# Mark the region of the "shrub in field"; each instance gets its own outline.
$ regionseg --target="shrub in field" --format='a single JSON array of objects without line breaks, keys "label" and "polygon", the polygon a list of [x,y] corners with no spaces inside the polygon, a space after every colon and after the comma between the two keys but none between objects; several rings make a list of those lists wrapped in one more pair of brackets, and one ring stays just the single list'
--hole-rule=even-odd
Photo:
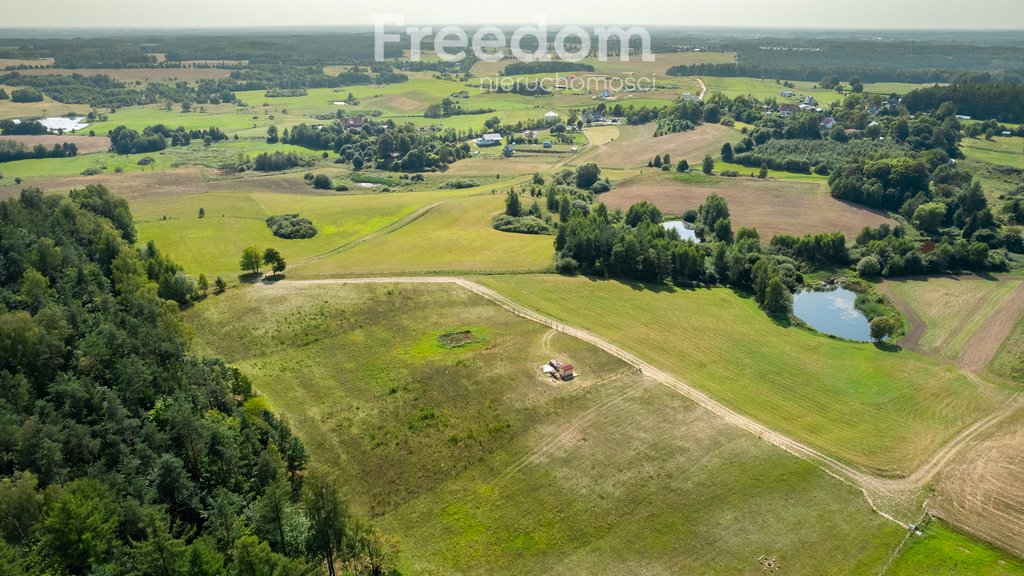
[{"label": "shrub in field", "polygon": [[275,236],[286,239],[302,239],[314,237],[318,232],[310,220],[299,216],[299,214],[285,214],[266,217],[266,222]]}]

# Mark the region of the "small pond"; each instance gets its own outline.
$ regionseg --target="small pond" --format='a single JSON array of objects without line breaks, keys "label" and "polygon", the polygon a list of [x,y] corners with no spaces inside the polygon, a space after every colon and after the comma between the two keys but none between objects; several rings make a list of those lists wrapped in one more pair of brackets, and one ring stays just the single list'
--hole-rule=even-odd
[{"label": "small pond", "polygon": [[700,244],[700,240],[693,229],[688,227],[689,225],[680,220],[664,221],[662,225],[665,229],[676,230],[682,240],[689,240]]},{"label": "small pond", "polygon": [[[81,130],[90,124],[83,122],[86,117],[76,117],[72,118],[64,117],[49,117],[35,120],[44,126],[48,130],[54,132],[61,130],[68,132]],[[21,120],[13,120],[16,124],[21,122]]]},{"label": "small pond", "polygon": [[865,342],[871,341],[869,321],[855,306],[856,293],[843,287],[828,291],[818,291],[804,290],[794,295],[793,314],[818,331],[850,340]]}]

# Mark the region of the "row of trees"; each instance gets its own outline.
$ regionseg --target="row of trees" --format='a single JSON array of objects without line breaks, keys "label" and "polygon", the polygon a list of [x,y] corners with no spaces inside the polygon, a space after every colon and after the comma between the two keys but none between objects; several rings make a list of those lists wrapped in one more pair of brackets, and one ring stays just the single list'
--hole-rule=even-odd
[{"label": "row of trees", "polygon": [[37,144],[30,149],[20,142],[4,140],[6,141],[0,141],[0,163],[5,162],[27,159],[52,158],[65,158],[77,156],[78,150],[77,145],[73,143],[54,144],[53,148],[49,149],[45,146],[41,144]]},{"label": "row of trees", "polygon": [[[771,315],[785,315],[791,307],[791,293],[802,281],[795,247],[784,243],[763,248],[756,230],[744,228],[733,234],[728,207],[724,199],[712,193],[700,208],[695,218],[698,235],[705,240],[699,244],[681,241],[677,233],[662,226],[660,209],[646,201],[634,205],[625,213],[611,212],[601,203],[589,214],[580,207],[573,207],[566,223],[558,228],[555,239],[556,267],[563,273],[577,272],[657,283],[670,281],[679,286],[722,284],[751,292],[762,307]],[[805,246],[832,246],[829,241],[802,240]],[[821,255],[817,259],[830,259],[841,255]]]}]

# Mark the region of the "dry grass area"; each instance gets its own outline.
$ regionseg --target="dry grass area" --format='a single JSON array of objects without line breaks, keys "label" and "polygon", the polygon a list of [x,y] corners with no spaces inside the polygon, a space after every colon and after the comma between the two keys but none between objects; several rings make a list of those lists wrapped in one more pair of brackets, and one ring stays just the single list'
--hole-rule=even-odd
[{"label": "dry grass area", "polygon": [[[44,97],[44,102],[24,103],[15,103],[9,99],[0,101],[0,119],[17,118],[31,118],[43,116],[61,116],[72,112],[83,115],[89,112],[89,106],[65,104],[57,102],[48,97]],[[0,84],[0,88],[4,89],[9,95],[17,86]]]},{"label": "dry grass area", "polygon": [[18,72],[24,75],[66,75],[79,74],[85,76],[105,75],[122,82],[133,82],[137,81],[148,82],[178,81],[176,80],[190,81],[228,78],[230,70],[214,68],[136,68],[114,69],[73,69],[49,68],[47,69],[24,70]]},{"label": "dry grass area", "polygon": [[1018,409],[1016,413],[991,432],[971,441],[949,465],[940,478],[931,504],[942,518],[965,531],[981,536],[1020,556],[1024,556],[1024,450],[1024,409]]},{"label": "dry grass area", "polygon": [[108,150],[110,146],[110,140],[106,137],[96,137],[72,135],[40,135],[38,136],[0,136],[0,141],[12,141],[19,142],[30,148],[35,146],[41,144],[50,149],[56,144],[69,143],[75,144],[78,148],[79,154],[86,154],[98,152],[104,152]]},{"label": "dry grass area", "polygon": [[628,209],[632,204],[642,201],[654,202],[667,215],[680,215],[689,209],[696,209],[712,192],[726,198],[730,209],[733,228],[755,227],[765,241],[778,234],[802,235],[809,233],[840,231],[852,238],[865,226],[874,227],[886,222],[895,225],[894,221],[881,213],[839,201],[831,197],[826,185],[820,183],[754,179],[748,178],[705,177],[701,174],[677,175],[653,174],[630,179],[614,187],[611,192],[602,195],[600,199],[611,208]]},{"label": "dry grass area", "polygon": [[739,134],[735,129],[719,125],[703,125],[691,131],[654,137],[655,123],[639,126],[621,126],[618,134],[603,144],[594,146],[579,157],[579,162],[594,162],[603,168],[636,168],[643,167],[656,155],[670,154],[674,162],[686,158],[690,163],[699,162],[707,154],[717,155],[723,144],[737,139]]}]

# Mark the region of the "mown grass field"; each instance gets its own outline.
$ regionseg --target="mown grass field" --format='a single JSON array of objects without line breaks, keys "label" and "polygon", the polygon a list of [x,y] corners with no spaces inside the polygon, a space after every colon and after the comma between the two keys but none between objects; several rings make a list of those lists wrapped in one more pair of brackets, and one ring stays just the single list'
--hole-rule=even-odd
[{"label": "mown grass field", "polygon": [[[305,158],[319,158],[320,152],[297,146],[284,144],[270,145],[261,140],[232,141],[228,140],[207,146],[195,141],[189,147],[170,147],[158,152],[131,154],[102,153],[84,154],[70,158],[52,158],[21,160],[2,164],[5,176],[22,178],[63,177],[77,176],[90,169],[111,173],[118,171],[125,172],[153,172],[186,165],[214,168],[225,166],[237,166],[239,154],[254,156],[263,152],[294,152]],[[139,161],[146,157],[154,159],[152,164],[140,165]],[[104,141],[109,145],[109,138],[103,137]]]},{"label": "mown grass field", "polygon": [[705,154],[717,155],[723,144],[738,139],[740,135],[738,131],[728,127],[719,125],[702,125],[693,130],[654,137],[655,123],[641,125],[604,126],[588,129],[597,132],[597,143],[578,157],[573,163],[596,162],[601,168],[643,168],[656,155],[669,154],[673,164],[685,158],[697,169]]},{"label": "mown grass field", "polygon": [[418,274],[432,272],[498,272],[546,270],[552,266],[554,236],[517,234],[493,230],[490,219],[504,209],[504,192],[499,189],[497,193],[467,197],[441,203],[418,219],[399,229],[360,244],[350,249],[310,263],[294,271],[293,277],[351,276],[395,274]]},{"label": "mown grass field", "polygon": [[[813,87],[817,84],[813,82],[790,82],[796,86],[792,88],[785,88],[781,81],[742,77],[721,77],[703,76],[702,79],[711,93],[720,92],[731,98],[750,95],[761,99],[768,98],[773,98],[780,102],[796,102],[807,96],[812,96],[824,107],[834,102],[840,101],[845,97],[836,91]],[[781,97],[781,92],[788,90],[793,91],[796,95],[790,98]]]},{"label": "mown grass field", "polygon": [[680,216],[688,209],[697,209],[711,193],[720,194],[728,203],[734,229],[741,227],[755,227],[765,241],[778,234],[803,235],[809,233],[841,231],[852,239],[863,227],[895,222],[884,214],[832,198],[825,183],[818,181],[794,181],[787,179],[762,180],[744,176],[738,177],[706,176],[696,168],[685,174],[648,169],[641,174],[616,183],[610,192],[601,195],[599,199],[611,208],[625,209],[640,201],[651,201],[667,215]]},{"label": "mown grass field", "polygon": [[991,141],[983,138],[964,138],[960,143],[965,155],[968,159],[981,161],[986,163],[1017,168],[1024,168],[1024,138],[1018,137],[1012,137],[994,136]]},{"label": "mown grass field", "polygon": [[917,344],[924,350],[937,353],[950,359],[958,358],[965,344],[977,331],[983,327],[999,305],[1019,287],[1021,281],[989,277],[967,276],[946,276],[942,277],[917,277],[902,279],[889,279],[884,282],[884,288],[895,296],[900,305],[910,307],[913,313],[923,321],[923,333],[912,325],[910,337],[918,340]]},{"label": "mown grass field", "polygon": [[588,329],[707,392],[734,409],[843,460],[883,474],[906,474],[915,469],[960,429],[991,411],[1008,392],[967,379],[953,367],[908,351],[893,352],[862,344],[836,340],[799,329],[780,326],[765,316],[752,300],[725,289],[684,290],[650,289],[636,284],[549,275],[545,276],[487,276],[479,280],[516,301],[562,321]]},{"label": "mown grass field", "polygon": [[[384,228],[421,207],[471,193],[466,191],[309,195],[240,191],[213,192],[173,197],[155,196],[135,199],[131,203],[140,241],[153,241],[191,274],[205,273],[209,278],[219,274],[230,279],[241,273],[238,264],[242,250],[249,245],[277,248],[288,262],[294,265],[303,260],[331,250]],[[295,212],[312,220],[319,233],[314,238],[290,240],[274,237],[264,220],[268,216]],[[201,206],[207,215],[200,220],[198,213]]]},{"label": "mown grass field", "polygon": [[[245,371],[275,410],[286,417],[317,459],[338,474],[355,509],[367,514],[397,547],[404,574],[672,573],[761,574],[760,556],[775,558],[791,574],[866,574],[878,570],[904,532],[872,512],[859,493],[810,465],[731,427],[595,348],[519,318],[476,295],[448,285],[278,285],[234,289],[197,305],[187,316],[196,331],[196,351],[219,354]],[[540,374],[540,364],[554,356],[572,361],[581,375],[574,382],[554,384]],[[455,349],[440,346],[436,337],[452,330],[470,330],[480,342]]]},{"label": "mown grass field", "polygon": [[990,367],[993,372],[1001,376],[1018,381],[1024,381],[1024,318],[1019,318],[1009,336],[1004,340],[992,361]]},{"label": "mown grass field", "polygon": [[912,576],[926,574],[933,576],[956,576],[969,574],[973,576],[1014,576],[1024,574],[1024,562],[997,549],[957,532],[939,520],[933,520],[926,527],[922,536],[912,536],[905,548],[884,574],[886,576]]}]

